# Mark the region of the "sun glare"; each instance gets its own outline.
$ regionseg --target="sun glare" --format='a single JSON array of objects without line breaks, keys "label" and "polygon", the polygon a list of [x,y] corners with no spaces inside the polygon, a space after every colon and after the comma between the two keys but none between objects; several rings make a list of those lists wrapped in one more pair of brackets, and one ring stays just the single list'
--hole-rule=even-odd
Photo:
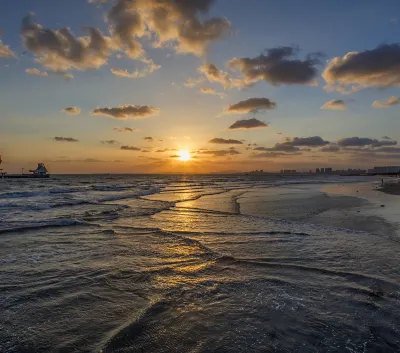
[{"label": "sun glare", "polygon": [[186,150],[182,150],[178,152],[180,162],[181,161],[187,161],[191,160],[191,157],[190,152],[189,152]]}]

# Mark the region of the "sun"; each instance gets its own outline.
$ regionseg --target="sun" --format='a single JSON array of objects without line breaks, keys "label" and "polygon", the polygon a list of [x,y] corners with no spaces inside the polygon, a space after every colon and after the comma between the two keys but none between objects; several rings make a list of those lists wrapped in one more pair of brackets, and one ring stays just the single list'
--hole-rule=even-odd
[{"label": "sun", "polygon": [[178,152],[179,158],[179,160],[182,161],[187,161],[191,160],[191,156],[190,152],[189,152],[186,150],[181,150]]}]

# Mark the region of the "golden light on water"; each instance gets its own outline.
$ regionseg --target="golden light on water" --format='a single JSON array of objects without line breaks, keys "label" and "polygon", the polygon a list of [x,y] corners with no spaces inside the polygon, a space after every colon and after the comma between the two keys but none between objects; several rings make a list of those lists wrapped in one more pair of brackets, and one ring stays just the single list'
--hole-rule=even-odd
[{"label": "golden light on water", "polygon": [[182,161],[187,161],[191,160],[191,156],[190,152],[189,152],[186,150],[181,150],[178,152],[179,158],[179,160]]}]

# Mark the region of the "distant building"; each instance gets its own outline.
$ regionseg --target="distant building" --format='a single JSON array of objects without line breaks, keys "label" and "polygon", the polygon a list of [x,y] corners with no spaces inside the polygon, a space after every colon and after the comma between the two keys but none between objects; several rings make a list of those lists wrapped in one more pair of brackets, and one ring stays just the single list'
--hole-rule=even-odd
[{"label": "distant building", "polygon": [[325,168],[325,173],[332,173],[332,168]]},{"label": "distant building", "polygon": [[319,168],[316,168],[316,173],[320,173],[321,172]]},{"label": "distant building", "polygon": [[370,174],[393,174],[400,173],[400,166],[384,166],[380,167],[375,167],[371,170],[369,170]]}]

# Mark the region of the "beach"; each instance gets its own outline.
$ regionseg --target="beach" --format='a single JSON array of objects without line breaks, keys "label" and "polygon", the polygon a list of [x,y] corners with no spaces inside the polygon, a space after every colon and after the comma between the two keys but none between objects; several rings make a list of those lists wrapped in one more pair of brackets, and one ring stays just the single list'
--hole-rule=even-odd
[{"label": "beach", "polygon": [[384,185],[379,190],[388,194],[396,195],[400,195],[400,181],[398,180],[391,180],[384,183]]},{"label": "beach", "polygon": [[400,344],[400,267],[397,260],[400,247],[398,196],[379,192],[380,179],[364,177],[292,177],[230,175],[224,176],[57,176],[48,181],[5,181],[0,184],[0,294],[0,350],[6,352],[258,352],[266,351],[285,352],[396,352]]}]

